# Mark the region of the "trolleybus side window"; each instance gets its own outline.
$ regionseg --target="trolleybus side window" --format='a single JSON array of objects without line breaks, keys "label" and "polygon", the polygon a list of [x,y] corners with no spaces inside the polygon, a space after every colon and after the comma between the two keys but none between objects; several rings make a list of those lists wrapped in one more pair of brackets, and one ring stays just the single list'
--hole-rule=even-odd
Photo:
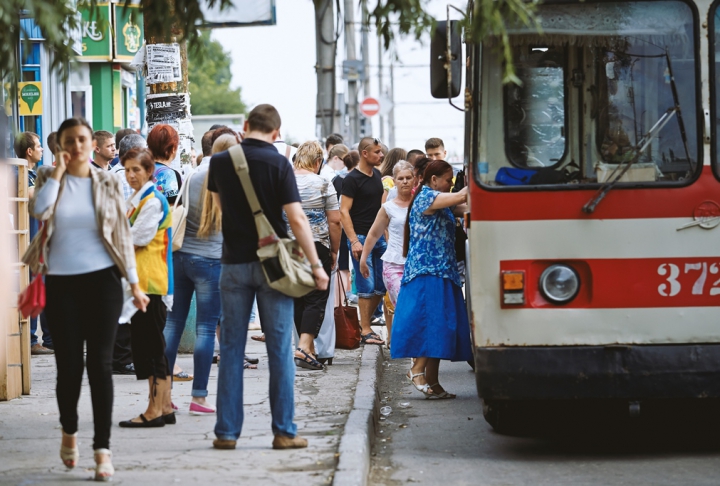
[{"label": "trolleybus side window", "polygon": [[505,138],[506,156],[513,165],[524,168],[532,168],[549,167],[558,165],[566,151],[565,80],[565,69],[566,47],[557,47],[524,46],[514,48],[516,73],[522,85],[511,84],[507,86],[505,93]]},{"label": "trolleybus side window", "polygon": [[[488,94],[483,108],[492,114],[501,111],[503,115],[504,149],[502,154],[492,141],[497,139],[497,125],[487,120],[486,156],[477,169],[481,182],[491,185],[579,184],[631,183],[635,186],[663,183],[685,184],[695,179],[702,166],[702,146],[699,129],[696,23],[692,7],[681,0],[544,4],[537,9],[541,32],[525,27],[510,28],[516,74],[522,84],[505,86],[503,99],[491,93],[499,93],[491,84],[500,82],[500,76],[484,76],[489,85],[482,88]],[[484,52],[488,54],[483,69],[502,69],[492,53],[496,46],[488,45]]]}]

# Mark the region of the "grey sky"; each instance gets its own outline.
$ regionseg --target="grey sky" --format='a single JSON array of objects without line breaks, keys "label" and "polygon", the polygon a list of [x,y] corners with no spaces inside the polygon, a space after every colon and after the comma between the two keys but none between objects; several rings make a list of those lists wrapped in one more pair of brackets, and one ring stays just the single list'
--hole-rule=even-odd
[{"label": "grey sky", "polygon": [[[315,127],[316,97],[314,11],[311,0],[277,0],[277,26],[215,29],[212,34],[232,55],[233,85],[242,87],[244,100],[249,104],[270,103],[277,107],[283,120],[283,136],[300,142],[316,138]],[[441,100],[432,99],[429,90],[429,34],[422,44],[411,39],[402,40],[395,45],[401,63],[409,66],[424,65],[420,68],[395,66],[395,95],[396,145],[407,150],[415,148],[423,149],[425,139],[438,136],[444,140],[450,156],[462,154],[464,115]],[[377,38],[372,30],[370,34],[371,96],[378,97],[377,73]],[[445,1],[433,0],[429,2],[429,11],[439,19],[445,19]],[[336,65],[340,66],[345,54],[344,38],[340,37]],[[383,62],[385,66],[384,83],[389,86],[389,73],[387,68],[391,56],[386,53]],[[338,93],[346,91],[346,83],[339,78],[342,71],[338,68]],[[376,115],[373,120],[373,135],[379,136],[379,121]],[[360,40],[358,34],[356,45],[360,55]]]}]

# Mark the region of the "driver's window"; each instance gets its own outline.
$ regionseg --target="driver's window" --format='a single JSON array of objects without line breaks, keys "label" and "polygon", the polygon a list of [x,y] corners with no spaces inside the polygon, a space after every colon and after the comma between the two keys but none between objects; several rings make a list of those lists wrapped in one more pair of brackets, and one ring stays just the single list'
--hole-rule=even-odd
[{"label": "driver's window", "polygon": [[505,91],[505,149],[507,157],[514,166],[522,168],[535,168],[555,166],[560,162],[566,151],[566,136],[565,77],[566,47],[521,46],[514,49],[514,58],[516,62],[516,73],[522,84],[509,84]]}]

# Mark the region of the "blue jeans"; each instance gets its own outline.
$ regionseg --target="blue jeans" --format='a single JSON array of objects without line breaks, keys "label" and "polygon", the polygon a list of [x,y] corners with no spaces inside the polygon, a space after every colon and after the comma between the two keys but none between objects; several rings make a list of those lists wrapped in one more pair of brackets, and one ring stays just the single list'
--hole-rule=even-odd
[{"label": "blue jeans", "polygon": [[173,310],[168,313],[164,334],[166,342],[165,352],[171,371],[174,366],[181,337],[184,331],[192,297],[195,291],[197,308],[196,321],[196,339],[194,351],[194,375],[192,391],[192,397],[206,397],[208,393],[207,388],[214,350],[215,333],[220,315],[220,295],[219,284],[221,265],[219,259],[212,259],[179,251],[173,254],[174,288]]},{"label": "blue jeans", "polygon": [[218,375],[217,418],[215,433],[218,439],[237,440],[241,432],[244,418],[243,403],[243,382],[244,358],[249,319],[254,299],[257,298],[259,314],[265,336],[270,371],[269,392],[273,434],[295,438],[298,429],[294,421],[294,387],[295,369],[292,345],[294,323],[293,318],[293,299],[269,287],[259,262],[241,264],[223,264],[220,279],[222,310],[220,349],[222,360]]},{"label": "blue jeans", "polygon": [[[381,236],[370,253],[366,261],[369,269],[370,274],[368,278],[365,278],[360,271],[360,263],[352,254],[352,245],[348,240],[348,249],[350,250],[352,262],[355,273],[355,282],[358,297],[363,298],[370,298],[376,295],[383,296],[386,292],[385,284],[382,278],[382,262],[381,258],[387,249],[387,245],[384,236]],[[357,239],[364,245],[366,239],[366,235],[357,235]]]}]

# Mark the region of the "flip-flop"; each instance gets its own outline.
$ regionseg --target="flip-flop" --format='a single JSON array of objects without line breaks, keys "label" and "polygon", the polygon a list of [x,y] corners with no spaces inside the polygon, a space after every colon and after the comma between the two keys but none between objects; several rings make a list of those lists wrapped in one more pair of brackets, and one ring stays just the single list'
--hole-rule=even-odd
[{"label": "flip-flop", "polygon": [[255,335],[251,336],[251,339],[255,341],[261,342],[265,342],[265,335],[263,334],[259,334],[261,335]]},{"label": "flip-flop", "polygon": [[244,364],[244,369],[252,369],[254,370],[258,368],[256,364],[253,364],[247,361],[245,361]]},{"label": "flip-flop", "polygon": [[245,354],[244,359],[245,361],[251,364],[257,364],[259,363],[259,359],[257,358],[251,358],[246,355]]},{"label": "flip-flop", "polygon": [[[379,335],[374,332],[371,332],[363,336],[361,333],[361,340],[362,344],[367,345],[384,345],[385,343]],[[368,342],[368,340],[374,340],[379,341],[381,342],[372,343]]]}]

